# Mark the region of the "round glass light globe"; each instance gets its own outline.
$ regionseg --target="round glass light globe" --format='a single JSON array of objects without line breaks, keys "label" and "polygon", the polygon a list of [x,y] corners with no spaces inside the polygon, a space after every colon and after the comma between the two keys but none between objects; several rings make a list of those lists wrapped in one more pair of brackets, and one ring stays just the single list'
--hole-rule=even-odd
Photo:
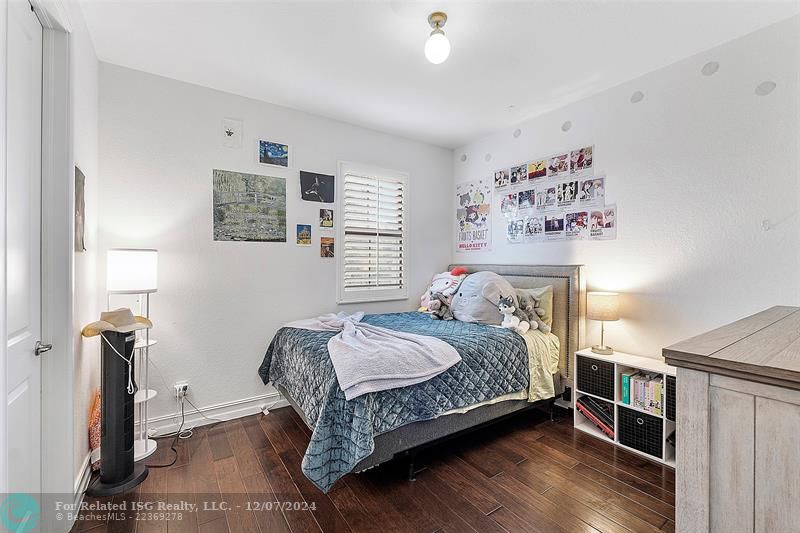
[{"label": "round glass light globe", "polygon": [[448,57],[451,49],[449,41],[443,33],[437,32],[430,35],[426,42],[424,50],[427,60],[433,64],[442,64]]}]

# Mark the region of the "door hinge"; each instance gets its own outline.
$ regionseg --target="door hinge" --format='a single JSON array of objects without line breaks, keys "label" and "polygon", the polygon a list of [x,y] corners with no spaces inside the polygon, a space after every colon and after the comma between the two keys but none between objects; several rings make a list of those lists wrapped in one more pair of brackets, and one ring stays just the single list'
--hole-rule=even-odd
[{"label": "door hinge", "polygon": [[37,356],[41,355],[41,354],[49,351],[53,348],[53,344],[47,344],[40,342],[42,341],[37,341],[34,348],[35,355]]}]

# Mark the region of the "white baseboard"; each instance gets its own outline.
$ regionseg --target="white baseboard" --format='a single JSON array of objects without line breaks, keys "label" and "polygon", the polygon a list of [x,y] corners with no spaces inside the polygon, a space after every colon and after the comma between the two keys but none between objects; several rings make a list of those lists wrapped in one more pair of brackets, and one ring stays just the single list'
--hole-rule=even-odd
[{"label": "white baseboard", "polygon": [[[74,484],[73,495],[73,509],[79,509],[84,498],[84,494],[88,486],[91,479],[91,451],[87,451],[87,452],[77,474]],[[70,532],[75,522],[74,517],[72,522],[64,522],[63,524],[65,527],[64,532]],[[79,514],[73,512],[73,516]]]},{"label": "white baseboard", "polygon": [[[288,406],[288,402],[278,392],[276,391],[267,394],[201,407],[197,410],[187,402],[185,406],[185,417],[184,428],[198,427],[214,423],[218,421],[226,421],[251,415],[261,412],[266,408],[272,409]],[[178,428],[180,423],[180,412],[177,412],[150,418],[149,422],[150,430],[156,432],[154,437],[175,432]],[[138,431],[138,420],[135,427]]]}]

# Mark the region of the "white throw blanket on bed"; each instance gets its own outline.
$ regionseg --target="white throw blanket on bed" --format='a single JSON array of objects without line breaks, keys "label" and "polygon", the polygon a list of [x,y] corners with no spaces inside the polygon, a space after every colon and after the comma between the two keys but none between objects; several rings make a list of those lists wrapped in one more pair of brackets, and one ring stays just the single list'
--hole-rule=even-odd
[{"label": "white throw blanket on bed", "polygon": [[315,318],[290,322],[283,327],[320,331],[339,331],[328,342],[328,350],[340,386],[347,400],[369,393],[403,387],[423,382],[440,374],[462,359],[451,345],[437,338],[401,332],[362,323],[363,311],[350,315],[344,313],[323,315]]}]

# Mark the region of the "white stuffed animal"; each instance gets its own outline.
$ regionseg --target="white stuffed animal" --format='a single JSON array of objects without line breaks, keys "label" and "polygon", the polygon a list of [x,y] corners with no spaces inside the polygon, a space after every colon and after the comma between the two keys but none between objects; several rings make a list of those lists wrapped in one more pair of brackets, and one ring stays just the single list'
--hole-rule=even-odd
[{"label": "white stuffed animal", "polygon": [[503,315],[503,320],[500,327],[511,329],[520,334],[524,334],[530,329],[531,325],[529,322],[519,320],[521,319],[513,314],[516,310],[512,296],[504,297],[501,294],[498,305],[498,309]]}]

